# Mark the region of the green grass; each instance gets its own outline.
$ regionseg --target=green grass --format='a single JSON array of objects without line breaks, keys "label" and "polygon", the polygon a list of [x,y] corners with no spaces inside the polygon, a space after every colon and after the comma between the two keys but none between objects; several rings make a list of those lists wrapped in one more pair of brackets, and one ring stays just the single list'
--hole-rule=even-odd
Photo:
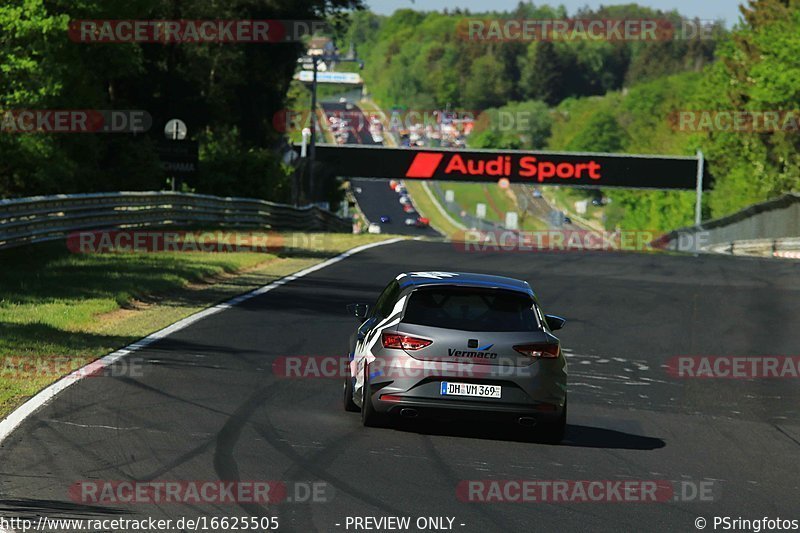
[{"label": "green grass", "polygon": [[[603,215],[605,212],[605,207],[593,206],[591,202],[591,196],[587,196],[587,191],[580,189],[565,187],[549,187],[547,188],[542,188],[543,193],[554,206],[568,213],[574,219],[579,216],[583,219],[590,221],[598,229],[603,228]],[[582,215],[577,215],[574,202],[588,200],[587,211]]]},{"label": "green grass", "polygon": [[428,218],[432,227],[449,238],[457,237],[459,234],[463,234],[463,230],[451,223],[439,210],[434,204],[434,201],[424,189],[423,183],[415,180],[405,180],[404,183],[409,193],[413,199],[414,205],[421,216]]},{"label": "green grass", "polygon": [[[308,267],[354,246],[386,239],[381,235],[318,234],[284,234],[286,247],[275,253],[236,252],[228,253],[178,252],[85,254],[71,253],[62,241],[0,251],[0,359],[0,416],[4,416],[28,397],[69,372],[210,305],[266,284],[278,278]],[[28,371],[40,367],[45,371]]]},{"label": "green grass", "polygon": [[[516,202],[508,190],[500,188],[497,184],[465,183],[446,182],[441,184],[441,188],[444,192],[449,189],[455,192],[455,202],[461,209],[474,216],[476,215],[476,207],[478,203],[486,204],[486,220],[505,224],[505,213],[510,212],[518,212]],[[540,230],[545,229],[549,226],[543,221],[532,216],[527,216],[522,225],[521,230]],[[458,213],[451,213],[456,217]]]}]

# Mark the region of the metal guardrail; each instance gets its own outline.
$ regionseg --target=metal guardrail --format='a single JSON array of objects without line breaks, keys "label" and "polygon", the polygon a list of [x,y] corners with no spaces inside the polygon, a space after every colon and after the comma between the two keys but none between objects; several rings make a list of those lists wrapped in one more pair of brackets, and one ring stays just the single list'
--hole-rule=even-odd
[{"label": "metal guardrail", "polygon": [[733,244],[734,250],[739,246],[749,246],[745,243],[758,241],[769,242],[789,242],[800,236],[800,194],[790,193],[777,198],[753,205],[731,215],[718,219],[704,222],[696,226],[675,230],[664,237],[667,249],[689,251],[698,253],[713,252],[718,249],[724,250]]},{"label": "metal guardrail", "polygon": [[207,225],[257,228],[275,230],[350,232],[352,228],[351,222],[316,206],[297,207],[250,198],[226,197],[174,192],[119,192],[45,196],[0,200],[0,249],[63,238],[73,232],[85,230],[163,226],[186,226]]},{"label": "metal guardrail", "polygon": [[800,259],[800,238],[788,238],[784,239],[761,239],[734,241],[727,243],[714,244],[705,248],[704,251],[713,253],[765,257],[776,257]]}]

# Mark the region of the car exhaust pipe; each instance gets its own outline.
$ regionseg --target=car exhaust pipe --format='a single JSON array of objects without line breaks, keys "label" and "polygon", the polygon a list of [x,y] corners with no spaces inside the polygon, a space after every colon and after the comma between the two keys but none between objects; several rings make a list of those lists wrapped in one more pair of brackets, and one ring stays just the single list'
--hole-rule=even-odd
[{"label": "car exhaust pipe", "polygon": [[400,411],[400,415],[405,418],[415,418],[419,415],[418,414],[417,410],[412,408],[404,408]]},{"label": "car exhaust pipe", "polygon": [[537,422],[535,418],[529,417],[520,417],[517,421],[518,424],[525,427],[533,427],[535,426]]}]

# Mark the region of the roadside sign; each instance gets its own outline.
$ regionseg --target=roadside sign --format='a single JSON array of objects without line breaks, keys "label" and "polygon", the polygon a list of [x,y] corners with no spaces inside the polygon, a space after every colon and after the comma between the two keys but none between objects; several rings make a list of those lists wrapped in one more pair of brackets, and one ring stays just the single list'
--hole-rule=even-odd
[{"label": "roadside sign", "polygon": [[505,220],[505,228],[508,230],[518,230],[518,214],[515,212],[507,212]]},{"label": "roadside sign", "polygon": [[[430,180],[495,183],[506,177],[510,182],[538,185],[601,188],[605,187],[644,188],[667,190],[695,190],[698,182],[698,159],[694,157],[585,153],[481,150],[415,149],[357,146],[317,145],[316,159],[333,175],[347,177]],[[701,188],[710,188],[711,180],[707,177],[702,182]]]},{"label": "roadside sign", "polygon": [[178,119],[170,119],[166,124],[164,129],[165,137],[170,140],[183,140],[186,138],[188,130],[186,124],[182,120]]},{"label": "roadside sign", "polygon": [[[363,80],[358,73],[344,72],[321,72],[317,71],[317,83],[352,85],[363,85]],[[306,70],[298,72],[293,78],[304,83],[309,83],[313,82],[313,72]]]},{"label": "roadside sign", "polygon": [[163,168],[168,175],[181,176],[189,175],[193,174],[197,171],[199,159],[199,146],[197,141],[162,141],[157,146],[157,152]]}]

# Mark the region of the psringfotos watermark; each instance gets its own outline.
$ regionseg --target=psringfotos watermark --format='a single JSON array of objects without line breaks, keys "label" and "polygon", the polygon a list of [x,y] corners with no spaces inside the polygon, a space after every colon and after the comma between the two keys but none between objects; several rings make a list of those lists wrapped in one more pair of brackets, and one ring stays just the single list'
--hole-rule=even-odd
[{"label": "psringfotos watermark", "polygon": [[243,232],[221,230],[209,231],[132,230],[91,230],[71,233],[66,240],[67,248],[74,253],[91,254],[114,253],[194,252],[217,253],[238,253],[242,252],[265,253],[277,253],[283,251],[302,248],[311,249],[325,249],[329,240],[325,234],[315,233]]},{"label": "psringfotos watermark", "polygon": [[[711,521],[713,531],[746,531],[754,533],[759,533],[763,531],[797,531],[800,527],[800,520],[796,519],[790,519],[779,517],[762,517],[753,519],[749,518],[725,516],[714,516]],[[697,517],[694,522],[696,529],[701,530],[705,529],[708,524],[708,520],[704,517]]]},{"label": "psringfotos watermark", "polygon": [[70,499],[75,503],[99,505],[140,504],[162,505],[167,504],[203,504],[226,505],[255,504],[311,503],[327,503],[334,498],[334,487],[324,481],[291,481],[269,480],[228,481],[212,480],[167,480],[145,481],[110,480],[83,480],[72,484],[68,490]]},{"label": "psringfotos watermark", "polygon": [[582,41],[605,42],[652,42],[698,40],[713,40],[719,38],[724,29],[717,21],[695,19],[676,21],[665,19],[609,19],[597,18],[553,19],[465,18],[460,21],[457,28],[457,35],[462,39],[480,42],[529,42],[534,41],[575,42]]},{"label": "psringfotos watermark", "polygon": [[70,109],[10,109],[0,111],[0,133],[60,133],[143,133],[149,131],[152,125],[152,116],[145,110],[96,110],[86,109],[82,110]]},{"label": "psringfotos watermark", "polygon": [[668,374],[672,377],[686,379],[795,379],[800,378],[800,356],[784,356],[774,355],[752,356],[730,356],[707,355],[703,356],[677,356],[668,360],[665,366]]},{"label": "psringfotos watermark", "polygon": [[683,480],[679,481],[661,480],[529,480],[463,480],[456,486],[456,496],[459,501],[471,503],[534,503],[557,504],[580,503],[646,503],[687,502],[711,502],[720,499],[720,489],[716,481],[706,480],[699,481]]},{"label": "psringfotos watermark", "polygon": [[78,43],[150,43],[173,44],[200,43],[275,43],[298,42],[304,38],[326,30],[329,25],[323,20],[274,20],[270,19],[214,20],[135,20],[85,19],[69,21],[68,35],[71,40]]}]

